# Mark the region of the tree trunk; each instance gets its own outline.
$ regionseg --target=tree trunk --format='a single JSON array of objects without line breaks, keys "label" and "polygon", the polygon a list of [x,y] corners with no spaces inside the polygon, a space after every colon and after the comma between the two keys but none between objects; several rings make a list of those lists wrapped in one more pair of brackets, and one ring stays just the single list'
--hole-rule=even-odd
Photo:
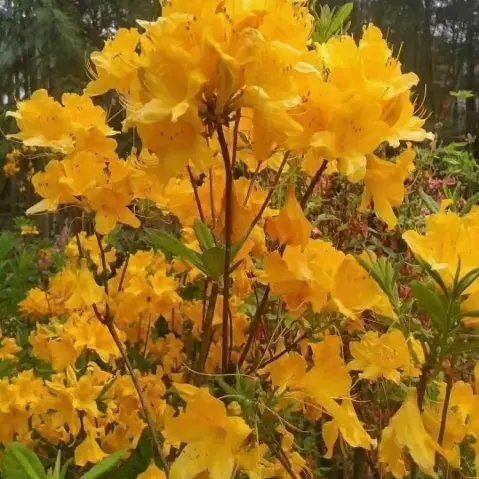
[{"label": "tree trunk", "polygon": [[[476,91],[475,66],[475,56],[474,35],[475,31],[474,12],[474,0],[468,0],[468,17],[466,37],[466,71],[465,86],[467,90]],[[477,122],[476,99],[475,95],[472,97],[467,99],[466,104],[466,128],[467,132],[474,136],[477,132]]]},{"label": "tree trunk", "polygon": [[436,116],[435,106],[436,106],[434,90],[434,74],[433,51],[432,23],[433,7],[432,0],[424,0],[423,5],[423,52],[424,52],[422,80],[427,89],[427,95],[426,102],[429,107],[432,121],[436,121]]}]

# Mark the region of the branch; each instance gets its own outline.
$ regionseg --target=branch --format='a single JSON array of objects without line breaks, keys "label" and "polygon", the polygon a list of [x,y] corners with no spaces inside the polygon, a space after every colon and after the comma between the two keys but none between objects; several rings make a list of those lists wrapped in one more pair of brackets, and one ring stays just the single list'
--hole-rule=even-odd
[{"label": "branch", "polygon": [[187,170],[189,177],[194,193],[194,195],[197,206],[201,221],[205,224],[205,218],[202,207],[200,199],[196,182],[192,171],[189,165],[188,164],[187,169]]},{"label": "branch", "polygon": [[265,200],[257,214],[253,220],[244,238],[244,242],[249,237],[254,228],[258,223],[261,219],[265,211],[269,204],[274,193],[275,189],[279,182],[284,168],[291,154],[288,150],[285,154],[282,162],[278,170],[272,186],[271,187],[267,195]]},{"label": "branch", "polygon": [[139,381],[123,344],[114,326],[113,321],[109,321],[106,325],[125,363],[128,373],[131,378],[138,396],[143,413],[149,429],[154,444],[157,450],[158,456],[163,467],[168,473],[168,465],[163,453],[162,447],[158,435],[153,417],[151,413]]},{"label": "branch", "polygon": [[301,201],[300,204],[304,211],[305,207],[306,208],[308,201],[313,193],[315,188],[320,180],[323,174],[327,168],[328,163],[327,160],[324,160],[321,166],[315,175],[312,179],[310,184]]},{"label": "branch", "polygon": [[230,270],[232,242],[233,216],[233,174],[230,154],[222,125],[217,125],[217,132],[225,167],[225,179],[226,177],[225,187],[225,252],[223,282],[223,303],[222,326],[222,369],[223,373],[227,373],[229,365],[229,333],[230,329],[229,324],[230,278]]},{"label": "branch", "polygon": [[198,368],[198,372],[204,372],[204,370],[211,342],[212,332],[212,327],[216,306],[219,290],[217,283],[213,283],[207,308],[205,316],[205,324],[202,333],[202,338]]},{"label": "branch", "polygon": [[[451,396],[453,384],[452,364],[450,373],[447,378],[445,395],[442,413],[439,433],[438,436],[438,441],[439,447],[443,445],[444,438],[446,430],[447,422],[447,417]],[[439,461],[439,453],[436,453],[436,468]]]}]

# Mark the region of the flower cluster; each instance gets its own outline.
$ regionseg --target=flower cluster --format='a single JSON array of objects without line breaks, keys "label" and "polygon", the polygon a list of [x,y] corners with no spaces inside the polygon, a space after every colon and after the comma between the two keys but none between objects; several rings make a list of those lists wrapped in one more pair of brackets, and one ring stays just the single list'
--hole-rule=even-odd
[{"label": "flower cluster", "polygon": [[[305,3],[297,0],[172,0],[165,3],[162,16],[156,22],[139,22],[139,29],[120,29],[89,61],[91,79],[82,95],[66,94],[58,102],[42,89],[20,103],[13,114],[20,131],[11,137],[46,154],[50,162],[31,180],[41,200],[28,213],[52,212],[67,206],[81,213],[85,231],[75,233],[63,250],[64,262],[20,303],[19,308],[30,329],[23,352],[13,339],[0,337],[0,359],[12,361],[29,354],[30,365],[0,382],[0,444],[16,440],[40,449],[45,442],[59,448],[72,447],[76,466],[98,463],[109,454],[121,450],[135,456],[141,438],[147,436],[154,448],[140,479],[182,479],[247,477],[293,478],[316,474],[328,460],[362,447],[376,476],[379,468],[401,479],[417,467],[433,476],[439,468],[436,454],[454,468],[460,468],[459,448],[468,442],[477,453],[474,407],[478,399],[470,385],[454,379],[441,365],[454,360],[466,327],[476,326],[479,258],[473,247],[478,231],[479,209],[462,216],[444,209],[428,219],[426,233],[406,232],[403,238],[422,264],[431,283],[413,285],[418,308],[399,299],[396,270],[385,257],[366,251],[342,251],[328,238],[315,236],[310,206],[322,176],[342,175],[352,183],[365,182],[360,212],[373,209],[390,230],[398,226],[395,211],[405,200],[407,179],[414,169],[415,153],[412,144],[431,138],[415,108],[411,93],[419,77],[404,72],[378,28],[369,24],[358,42],[348,35],[335,36],[320,45],[312,41],[314,17]],[[116,130],[97,98],[109,92],[118,95],[122,109],[115,113]],[[388,390],[396,407],[381,408],[379,397]],[[37,364],[51,368],[39,378]]]}]

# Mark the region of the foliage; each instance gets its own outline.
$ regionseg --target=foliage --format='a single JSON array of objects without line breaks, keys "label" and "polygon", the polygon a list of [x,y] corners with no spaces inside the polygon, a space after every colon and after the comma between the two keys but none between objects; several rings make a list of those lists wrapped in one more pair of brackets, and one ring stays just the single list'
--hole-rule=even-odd
[{"label": "foliage", "polygon": [[[479,308],[479,257],[473,245],[479,233],[479,212],[474,195],[463,201],[478,172],[466,145],[424,148],[418,156],[414,146],[434,138],[419,115],[412,92],[420,78],[405,72],[378,28],[369,24],[358,41],[342,33],[350,8],[313,10],[294,0],[264,1],[165,1],[162,17],[153,22],[139,22],[139,28],[119,28],[102,49],[91,54],[88,69],[92,78],[82,94],[64,93],[58,100],[45,89],[37,90],[8,114],[19,128],[8,136],[43,159],[44,166],[30,178],[39,201],[27,210],[28,215],[55,214],[66,209],[75,217],[56,245],[58,258],[38,263],[36,241],[20,246],[18,236],[1,235],[0,264],[7,272],[5,286],[18,308],[10,313],[22,321],[16,338],[7,328],[0,336],[0,412],[3,479],[56,477],[166,479],[297,477],[445,476],[450,469],[466,471],[478,453],[479,367],[475,367]],[[25,238],[39,232],[33,221],[21,219],[17,225]],[[112,97],[122,108],[111,117],[101,100]],[[34,271],[16,285],[12,275],[25,264]],[[6,171],[13,172],[22,153],[13,154]],[[28,294],[11,293],[28,285]],[[30,258],[18,262],[31,249]]]},{"label": "foliage", "polygon": [[37,240],[38,231],[35,225],[20,218],[18,222],[18,232],[0,232],[0,327],[5,328],[9,319],[15,318],[19,301],[24,299],[29,289],[39,284],[49,271],[54,271],[57,260],[49,242],[44,240]]}]

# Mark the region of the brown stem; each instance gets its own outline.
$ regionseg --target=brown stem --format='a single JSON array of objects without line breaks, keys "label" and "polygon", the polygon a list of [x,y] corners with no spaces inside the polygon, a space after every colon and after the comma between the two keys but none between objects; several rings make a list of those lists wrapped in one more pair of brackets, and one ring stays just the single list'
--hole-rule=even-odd
[{"label": "brown stem", "polygon": [[187,170],[189,177],[194,193],[194,195],[197,206],[201,221],[205,224],[205,218],[200,199],[196,182],[192,171],[190,167],[191,166],[187,166]]},{"label": "brown stem", "polygon": [[[243,364],[255,339],[259,326],[261,323],[262,316],[268,300],[270,291],[270,286],[268,285],[263,296],[261,303],[258,307],[254,318],[250,326],[249,336],[241,354],[237,367],[240,368]],[[317,184],[325,171],[327,167],[327,161],[325,160],[311,181],[309,186],[300,203],[304,209]],[[254,227],[261,218],[265,210],[271,199],[274,189],[274,185],[268,194],[268,195],[256,218],[253,222],[246,237],[248,237]],[[289,156],[289,152],[286,153],[275,180],[275,185],[279,184],[278,183],[283,169]],[[286,245],[284,245],[279,250],[280,256],[282,256],[286,249]]]},{"label": "brown stem", "polygon": [[305,209],[307,205],[307,203],[309,199],[313,193],[315,188],[320,180],[327,167],[328,163],[325,159],[321,166],[318,170],[314,177],[312,178],[311,182],[302,199],[300,203],[301,207]]},{"label": "brown stem", "polygon": [[202,338],[198,368],[198,372],[204,372],[205,367],[211,342],[212,332],[212,328],[217,299],[219,292],[219,286],[215,283],[213,283],[211,291],[205,316],[205,325],[202,334]]},{"label": "brown stem", "polygon": [[241,117],[241,110],[237,110],[234,124],[233,137],[233,146],[232,157],[231,166],[234,171],[234,169],[237,161],[238,151],[239,128]]},{"label": "brown stem", "polygon": [[263,368],[264,367],[276,361],[291,351],[305,339],[308,337],[309,333],[305,333],[292,343],[289,347],[285,348],[282,352],[272,357],[263,363],[254,368],[251,372],[255,369]]},{"label": "brown stem", "polygon": [[113,321],[109,321],[106,325],[119,351],[126,366],[128,373],[131,378],[138,396],[144,416],[148,426],[154,444],[157,450],[158,456],[165,470],[168,471],[168,465],[163,453],[161,443],[159,439],[154,419],[148,406],[140,383],[121,340],[118,335],[113,323]]},{"label": "brown stem", "polygon": [[123,287],[130,259],[130,255],[128,252],[122,271],[118,288],[118,292],[121,292],[123,289]]},{"label": "brown stem", "polygon": [[257,214],[253,220],[244,238],[245,241],[249,236],[255,227],[261,219],[265,211],[269,204],[274,193],[275,189],[279,182],[284,168],[290,156],[290,152],[288,150],[285,154],[282,162],[278,170],[276,175],[272,186],[271,186],[266,198]]},{"label": "brown stem", "polygon": [[243,204],[243,206],[246,206],[252,193],[255,182],[257,177],[259,173],[259,169],[261,165],[259,162],[254,172],[249,184],[246,196],[245,197]]},{"label": "brown stem", "polygon": [[95,234],[99,248],[102,263],[103,271],[103,279],[104,277],[103,284],[104,288],[107,295],[109,294],[108,287],[108,282],[107,275],[108,271],[107,268],[108,268],[106,259],[106,255],[103,247],[101,234],[96,233]]},{"label": "brown stem", "polygon": [[216,217],[214,199],[213,178],[213,172],[211,168],[209,171],[209,180],[210,200],[211,214],[212,224],[212,228],[215,229],[216,225]]},{"label": "brown stem", "polygon": [[225,253],[223,283],[223,303],[222,326],[222,369],[223,373],[227,373],[229,365],[229,330],[230,332],[229,319],[230,285],[230,270],[232,242],[233,216],[233,174],[230,154],[222,125],[217,125],[217,132],[225,167]]},{"label": "brown stem", "polygon": [[76,232],[75,235],[77,247],[79,253],[79,257],[82,258],[84,257],[83,250],[81,244],[80,238],[78,232]]},{"label": "brown stem", "polygon": [[417,393],[418,407],[422,413],[423,407],[428,380],[429,378],[429,369],[427,365],[425,365],[420,378],[417,389]]},{"label": "brown stem", "polygon": [[[439,432],[438,437],[438,443],[441,447],[443,444],[444,438],[446,430],[447,422],[447,415],[449,408],[450,401],[453,384],[453,375],[451,370],[451,374],[448,374],[447,378],[445,395],[443,407]],[[439,455],[440,454],[436,453],[436,468],[439,462]]]},{"label": "brown stem", "polygon": [[257,334],[264,310],[267,304],[269,297],[270,290],[270,286],[268,285],[265,290],[260,304],[257,307],[256,313],[250,326],[248,338],[246,343],[241,353],[237,366],[238,369],[240,369],[244,363]]},{"label": "brown stem", "polygon": [[275,453],[276,456],[288,474],[292,479],[297,479],[297,476],[292,468],[290,461],[289,461],[287,456],[281,447],[281,446],[277,445],[278,449]]},{"label": "brown stem", "polygon": [[[159,460],[168,474],[168,464],[162,450],[161,443],[156,429],[155,424],[139,382],[132,365],[129,359],[125,348],[115,328],[114,323],[108,304],[106,304],[105,313],[103,317],[97,306],[93,303],[92,308],[98,320],[107,327],[110,334],[118,349],[129,374],[131,378],[138,396],[143,414],[147,423],[151,436],[157,450]],[[100,251],[103,267],[106,272],[106,258],[101,240],[101,236],[96,232],[97,241],[99,242]],[[107,280],[105,280],[103,285],[106,293],[108,296],[108,289]],[[79,254],[82,255],[80,242],[78,240],[77,245],[79,249]]]}]

